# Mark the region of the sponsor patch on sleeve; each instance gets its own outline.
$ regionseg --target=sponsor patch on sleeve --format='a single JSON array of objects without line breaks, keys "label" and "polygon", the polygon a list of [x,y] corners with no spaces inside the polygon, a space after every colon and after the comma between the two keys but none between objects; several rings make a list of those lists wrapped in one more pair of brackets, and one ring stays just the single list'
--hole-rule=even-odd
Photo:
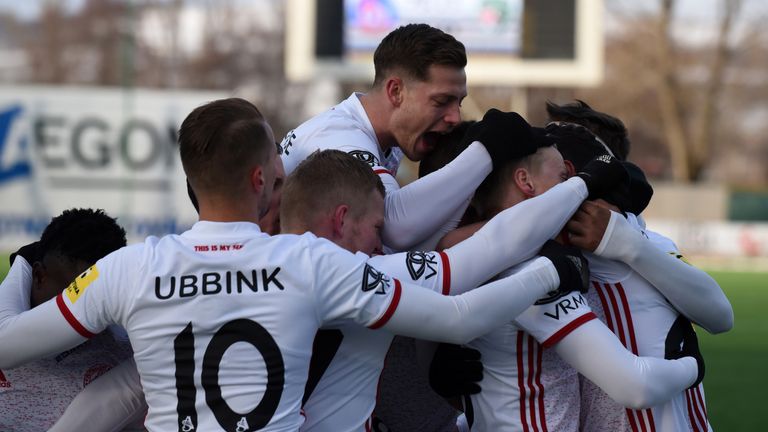
[{"label": "sponsor patch on sleeve", "polygon": [[427,253],[419,251],[412,251],[407,253],[406,258],[406,267],[413,281],[419,280],[423,275],[425,280],[427,280],[436,275],[437,259],[433,253]]},{"label": "sponsor patch on sleeve", "polygon": [[99,273],[95,265],[93,265],[78,276],[75,279],[66,289],[65,292],[70,301],[74,303],[77,301],[84,291],[99,275]]},{"label": "sponsor patch on sleeve", "polygon": [[379,159],[372,153],[367,151],[359,150],[349,151],[350,155],[367,164],[372,167],[379,166],[380,164]]},{"label": "sponsor patch on sleeve", "polygon": [[391,285],[391,279],[387,276],[367,264],[365,266],[363,279],[361,288],[363,292],[374,291],[374,294],[386,294]]},{"label": "sponsor patch on sleeve", "polygon": [[670,251],[669,254],[678,259],[689,265],[691,265],[691,264],[683,255],[679,253],[674,251]]}]

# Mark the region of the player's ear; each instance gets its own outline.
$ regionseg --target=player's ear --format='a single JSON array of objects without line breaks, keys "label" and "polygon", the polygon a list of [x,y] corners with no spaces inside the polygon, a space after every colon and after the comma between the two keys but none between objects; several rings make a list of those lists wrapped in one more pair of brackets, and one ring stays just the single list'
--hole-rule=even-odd
[{"label": "player's ear", "polygon": [[525,168],[520,167],[520,168],[515,169],[513,177],[515,184],[525,197],[529,198],[534,196],[535,189],[533,184],[533,180],[528,170]]},{"label": "player's ear", "polygon": [[334,237],[338,238],[342,238],[344,234],[346,219],[349,213],[349,206],[342,204],[336,207],[333,212],[332,217],[332,229]]},{"label": "player's ear", "polygon": [[256,165],[251,172],[250,181],[250,185],[253,191],[258,194],[263,194],[266,182],[264,170],[260,165]]},{"label": "player's ear", "polygon": [[570,160],[564,160],[564,163],[566,167],[568,177],[570,178],[576,174],[575,166],[573,164]]},{"label": "player's ear", "polygon": [[394,76],[390,76],[385,82],[384,87],[386,94],[388,100],[393,107],[399,107],[402,103],[404,95],[404,82],[401,77]]}]

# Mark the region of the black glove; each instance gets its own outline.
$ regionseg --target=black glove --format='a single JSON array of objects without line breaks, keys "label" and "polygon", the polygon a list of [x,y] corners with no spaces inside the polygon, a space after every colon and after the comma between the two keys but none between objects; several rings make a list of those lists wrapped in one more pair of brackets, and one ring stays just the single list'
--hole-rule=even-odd
[{"label": "black glove", "polygon": [[588,199],[604,198],[607,193],[616,188],[622,186],[628,188],[629,180],[629,174],[621,162],[617,159],[607,154],[603,154],[594,158],[583,167],[576,175],[583,179],[586,184],[589,194]]},{"label": "black glove", "polygon": [[429,384],[438,395],[447,398],[479,393],[481,389],[478,383],[483,377],[483,367],[480,359],[481,355],[479,351],[457,345],[443,343],[438,346],[430,366],[429,377]]},{"label": "black glove", "polygon": [[474,124],[469,128],[464,136],[463,141],[468,144],[477,141],[482,143],[490,155],[495,170],[507,161],[520,158],[534,153],[537,149],[531,134],[531,126],[518,114],[514,112],[503,112],[496,109],[490,109],[485,114],[482,120]]},{"label": "black glove", "polygon": [[703,357],[699,347],[697,336],[690,321],[681,314],[672,325],[665,341],[665,359],[678,359],[684,357],[691,357],[695,358],[698,366],[698,374],[696,380],[689,388],[693,388],[703,381],[705,373],[705,366]]},{"label": "black glove", "polygon": [[560,279],[560,286],[555,290],[550,292],[547,297],[539,300],[536,304],[542,304],[551,302],[573,291],[578,291],[583,293],[587,292],[589,285],[589,272],[588,263],[579,249],[573,246],[568,246],[560,244],[553,240],[548,240],[540,250],[539,255],[546,257],[553,263]]},{"label": "black glove", "polygon": [[41,260],[39,246],[39,241],[37,241],[23,246],[15,252],[10,255],[9,260],[11,266],[18,255],[19,256],[23,257],[30,265],[37,261]]}]

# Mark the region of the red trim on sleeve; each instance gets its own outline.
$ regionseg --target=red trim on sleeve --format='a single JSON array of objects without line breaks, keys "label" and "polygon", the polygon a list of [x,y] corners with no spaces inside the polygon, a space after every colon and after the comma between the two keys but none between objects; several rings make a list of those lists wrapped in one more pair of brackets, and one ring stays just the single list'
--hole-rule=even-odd
[{"label": "red trim on sleeve", "polygon": [[376,322],[369,326],[370,329],[377,329],[381,327],[387,323],[394,313],[399,303],[402,289],[399,279],[394,279],[395,285],[395,290],[390,304],[385,312]]},{"label": "red trim on sleeve", "polygon": [[61,293],[60,293],[56,298],[56,302],[59,309],[66,320],[72,327],[77,333],[86,338],[91,338],[97,335],[92,333],[85,328],[75,317],[71,312],[64,301]]},{"label": "red trim on sleeve", "polygon": [[386,169],[380,168],[381,169],[376,169],[375,168],[374,173],[378,175],[387,174],[393,177],[395,177],[395,175],[390,171]]},{"label": "red trim on sleeve", "polygon": [[577,318],[556,332],[542,343],[543,348],[549,348],[556,344],[573,331],[585,323],[597,318],[593,311],[592,313],[591,311]]},{"label": "red trim on sleeve", "polygon": [[443,268],[443,278],[442,295],[449,295],[451,286],[451,275],[450,262],[449,258],[445,252],[439,252]]}]

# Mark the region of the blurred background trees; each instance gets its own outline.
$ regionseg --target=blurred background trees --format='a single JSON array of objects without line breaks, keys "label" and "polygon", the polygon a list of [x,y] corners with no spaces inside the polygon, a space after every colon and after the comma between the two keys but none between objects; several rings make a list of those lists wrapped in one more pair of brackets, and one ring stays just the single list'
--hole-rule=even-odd
[{"label": "blurred background trees", "polygon": [[[519,89],[473,88],[470,116],[491,106],[509,107],[509,100],[524,90],[531,122],[544,122],[543,102],[548,99],[560,103],[579,98],[626,121],[633,144],[631,156],[651,177],[686,182],[714,181],[749,187],[765,186],[768,178],[768,33],[761,28],[768,7],[757,0],[716,0],[682,8],[680,0],[644,2],[606,0],[605,79],[599,87],[574,89],[531,88]],[[284,73],[284,29],[292,22],[285,18],[285,2],[276,0],[86,0],[78,1],[39,1],[37,14],[19,15],[18,6],[0,11],[0,48],[6,61],[0,68],[1,83],[64,84],[185,89],[222,89],[256,101],[274,125],[277,138],[304,119],[309,86],[287,83]],[[362,82],[356,89],[364,90],[367,84]]]}]

